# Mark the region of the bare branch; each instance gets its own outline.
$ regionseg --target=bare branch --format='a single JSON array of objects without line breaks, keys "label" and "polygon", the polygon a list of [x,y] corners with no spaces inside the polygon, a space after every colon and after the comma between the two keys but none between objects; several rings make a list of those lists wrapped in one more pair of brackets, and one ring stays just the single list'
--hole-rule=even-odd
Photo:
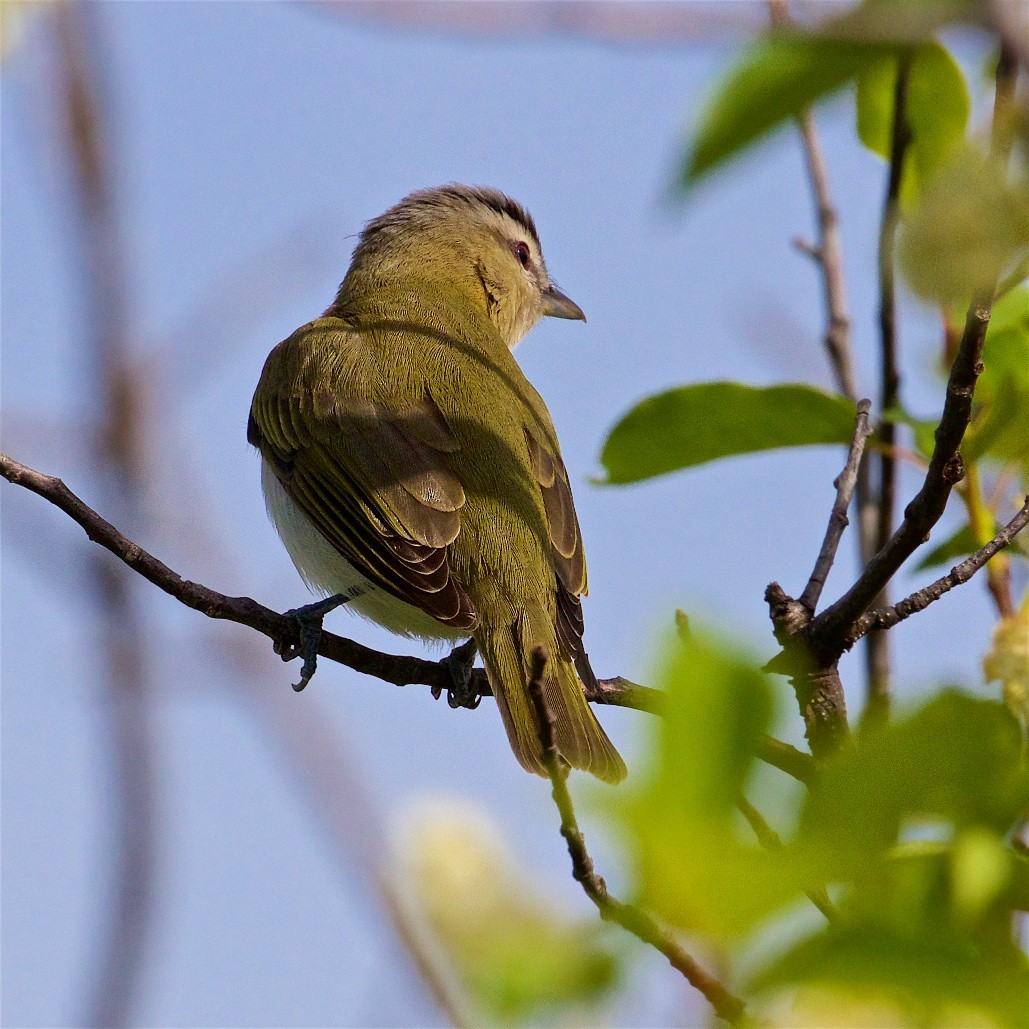
[{"label": "bare branch", "polygon": [[[935,447],[922,487],[905,510],[903,521],[887,542],[872,559],[852,587],[836,602],[815,618],[810,627],[810,640],[827,656],[841,653],[855,623],[868,608],[904,562],[922,543],[942,515],[952,490],[964,473],[959,447],[970,420],[975,386],[982,369],[982,349],[989,321],[996,283],[984,284],[977,290],[967,313],[964,331],[949,376],[943,413],[935,433]],[[998,64],[993,139],[994,150],[1001,159],[1010,153],[1011,138],[1005,113],[1011,104],[1018,67],[1010,52],[1003,50]]]},{"label": "bare branch", "polygon": [[[777,852],[785,849],[782,840],[759,811],[741,794],[737,802],[737,807],[743,815],[761,845],[771,852]],[[806,889],[805,894],[828,921],[833,922],[838,918],[838,914],[831,901],[824,886]]]},{"label": "bare branch", "polygon": [[[294,644],[299,642],[299,629],[294,619],[264,606],[248,597],[230,597],[184,578],[129,539],[85,503],[58,478],[37,471],[0,452],[0,474],[10,482],[39,495],[69,515],[92,540],[105,548],[143,577],[186,606],[211,618],[228,620],[255,629],[276,643]],[[323,629],[319,644],[318,655],[398,686],[424,684],[442,692],[452,685],[451,675],[440,663],[415,657],[385,654]],[[596,688],[587,696],[591,702],[663,714],[663,692],[620,677],[599,680]],[[760,759],[807,784],[814,778],[812,757],[781,741],[766,736],[758,753]],[[493,695],[483,669],[472,671],[472,688],[482,696]]]},{"label": "bare branch", "polygon": [[814,614],[827,577],[833,565],[842,536],[849,522],[847,512],[858,475],[866,440],[871,433],[868,416],[871,402],[864,398],[858,405],[855,429],[844,470],[834,483],[837,493],[821,549],[810,577],[799,599],[800,603]]},{"label": "bare branch", "polygon": [[885,609],[867,612],[854,625],[849,638],[850,645],[871,630],[886,630],[927,607],[952,589],[966,582],[973,576],[996,554],[1008,545],[1029,522],[1029,498],[1011,521],[989,542],[952,569],[948,574],[938,579],[928,586],[915,592],[896,604]]},{"label": "bare branch", "polygon": [[[896,426],[889,414],[898,406],[900,394],[900,376],[898,358],[895,247],[900,211],[899,202],[907,152],[911,136],[907,121],[907,106],[912,57],[908,54],[898,59],[893,98],[889,169],[878,238],[877,260],[879,279],[880,389],[877,435],[883,444],[879,458],[878,494],[875,500],[875,528],[872,553],[879,552],[888,541],[893,531],[897,472],[894,450],[896,439]],[[890,684],[889,637],[874,631],[866,640],[867,702],[864,716],[882,720],[888,711]],[[875,602],[882,606],[888,603],[888,584],[884,584]]]},{"label": "bare branch", "polygon": [[544,762],[552,784],[552,795],[561,817],[561,833],[567,844],[572,863],[573,876],[598,909],[602,919],[619,924],[643,942],[657,949],[708,1001],[718,1016],[731,1023],[741,1022],[746,1016],[744,1004],[692,958],[669,933],[644,912],[611,897],[604,880],[596,871],[577,821],[567,785],[568,767],[558,752],[554,736],[554,716],[547,706],[543,691],[542,680],[546,659],[544,651],[538,648],[533,652],[528,690],[536,712]]}]

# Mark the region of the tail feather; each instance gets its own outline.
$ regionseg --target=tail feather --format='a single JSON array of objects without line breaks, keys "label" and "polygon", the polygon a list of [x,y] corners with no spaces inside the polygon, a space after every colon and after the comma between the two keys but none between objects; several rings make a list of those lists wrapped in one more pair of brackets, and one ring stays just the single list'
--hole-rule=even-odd
[{"label": "tail feather", "polygon": [[527,690],[530,656],[539,645],[548,656],[542,682],[544,700],[555,721],[555,743],[563,758],[572,766],[587,771],[610,784],[620,782],[627,774],[626,766],[596,718],[584,694],[575,665],[559,653],[553,632],[548,633],[542,613],[523,612],[513,625],[498,628],[485,628],[475,635],[512,749],[523,767],[536,774],[545,775],[537,716]]}]

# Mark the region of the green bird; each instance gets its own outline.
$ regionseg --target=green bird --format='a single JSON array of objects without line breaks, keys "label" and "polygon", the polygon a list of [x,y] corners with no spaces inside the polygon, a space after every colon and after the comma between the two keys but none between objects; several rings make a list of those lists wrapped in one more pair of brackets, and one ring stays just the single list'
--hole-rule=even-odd
[{"label": "green bird", "polygon": [[542,693],[555,722],[555,742],[566,762],[614,784],[625,777],[626,767],[587,703],[582,683],[596,683],[584,646],[580,597],[587,592],[586,559],[567,474],[549,412],[510,351],[543,315],[585,320],[581,309],[550,282],[533,219],[522,206],[497,190],[453,184],[413,193],[366,226],[332,306],[271,350],[253,398],[247,437],[262,455],[262,484],[270,517],[306,584],[398,634],[430,641],[475,640],[514,753],[526,770],[545,775],[537,719],[527,687],[532,654],[538,646],[546,653]]}]

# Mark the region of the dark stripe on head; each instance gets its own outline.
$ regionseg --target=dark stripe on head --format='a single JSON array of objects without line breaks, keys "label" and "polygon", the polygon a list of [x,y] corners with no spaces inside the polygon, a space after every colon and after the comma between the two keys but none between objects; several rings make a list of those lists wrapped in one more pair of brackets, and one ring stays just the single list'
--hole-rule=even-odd
[{"label": "dark stripe on head", "polygon": [[505,214],[526,230],[539,246],[539,239],[533,219],[527,210],[520,204],[512,198],[496,190],[486,187],[475,187],[468,190],[474,197],[486,206],[501,214]]}]

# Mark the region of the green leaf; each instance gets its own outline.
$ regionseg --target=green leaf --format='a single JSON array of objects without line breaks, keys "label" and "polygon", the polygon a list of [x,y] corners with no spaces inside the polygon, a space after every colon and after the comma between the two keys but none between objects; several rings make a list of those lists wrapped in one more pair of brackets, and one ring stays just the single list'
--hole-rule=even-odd
[{"label": "green leaf", "polygon": [[990,398],[1003,380],[1010,378],[1021,388],[1029,389],[1029,288],[1023,287],[1013,290],[996,303],[993,309],[983,349],[984,370],[977,384],[976,399]]},{"label": "green leaf", "polygon": [[775,33],[753,45],[740,64],[723,82],[701,116],[683,174],[683,186],[694,183],[733,156],[787,121],[800,115],[815,102],[841,89],[864,68],[896,52],[897,44],[855,39],[838,39],[789,31]]},{"label": "green leaf", "polygon": [[1024,257],[1029,248],[1029,183],[1016,175],[1010,181],[1006,169],[996,161],[967,146],[954,155],[924,187],[902,225],[899,244],[900,266],[911,289],[928,300],[964,306],[975,291],[997,280],[1004,271]]},{"label": "green leaf", "polygon": [[830,763],[808,797],[801,819],[801,844],[813,850],[827,877],[847,878],[867,872],[872,862],[897,840],[901,827],[914,819],[942,819],[958,827],[981,825],[1003,834],[1029,802],[1029,777],[1021,764],[1021,737],[1017,723],[1003,705],[951,691],[940,694],[913,715],[878,732],[865,733],[854,746]]},{"label": "green leaf", "polygon": [[919,571],[954,563],[958,559],[973,553],[979,546],[975,536],[969,526],[965,525],[950,537],[938,545],[922,558],[916,567]]},{"label": "green leaf", "polygon": [[984,369],[978,381],[975,394],[976,412],[962,448],[963,457],[973,462],[986,455],[1004,461],[1029,462],[1029,398],[1029,289],[1021,288],[1012,291],[997,303],[991,317],[983,350]]},{"label": "green leaf", "polygon": [[772,718],[772,695],[766,679],[751,662],[694,629],[687,644],[676,635],[669,643],[665,662],[657,678],[666,691],[666,716],[656,728],[655,762],[649,778],[630,793],[622,791],[607,807],[627,848],[637,890],[645,906],[676,925],[721,937],[740,933],[798,895],[800,868],[780,853],[771,853],[758,845],[749,829],[734,820],[734,806],[752,770],[758,745]]},{"label": "green leaf", "polygon": [[893,1001],[914,1024],[982,1024],[982,1013],[995,1016],[1001,1024],[1022,1025],[1026,1024],[1026,999],[1029,994],[1029,969],[1025,956],[1009,941],[987,948],[957,933],[937,932],[911,933],[869,922],[830,929],[795,946],[757,977],[754,986],[760,990],[799,984],[817,984],[842,991],[837,1003],[843,1007],[848,999],[868,1003]]},{"label": "green leaf", "polygon": [[633,482],[722,458],[783,447],[841,443],[849,443],[854,431],[855,406],[842,396],[826,394],[810,386],[795,384],[757,388],[733,382],[711,382],[680,387],[645,399],[621,418],[608,435],[600,458],[607,472],[606,483],[619,484]]},{"label": "green leaf", "polygon": [[409,910],[410,923],[427,934],[476,1008],[477,1024],[539,1023],[543,1012],[578,1010],[601,999],[614,985],[619,972],[616,956],[605,944],[598,922],[570,918],[542,885],[536,872],[514,859],[515,846],[501,835],[486,812],[468,804],[441,799],[424,801],[395,842],[397,901]]},{"label": "green leaf", "polygon": [[[950,156],[964,138],[970,111],[970,97],[963,73],[947,49],[934,39],[916,48],[910,58],[905,121],[910,134],[901,187],[902,205],[906,208],[914,199],[923,183],[928,181],[946,158]],[[867,147],[887,160],[891,159],[895,92],[899,68],[904,57],[892,57],[863,68],[857,79],[857,121],[859,136]]]}]

